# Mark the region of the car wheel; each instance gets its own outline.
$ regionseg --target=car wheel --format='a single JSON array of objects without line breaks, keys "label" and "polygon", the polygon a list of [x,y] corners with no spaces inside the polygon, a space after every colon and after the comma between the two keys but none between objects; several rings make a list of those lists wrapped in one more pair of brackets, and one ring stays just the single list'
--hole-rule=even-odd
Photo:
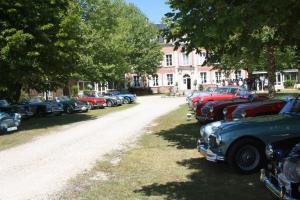
[{"label": "car wheel", "polygon": [[106,105],[107,103],[107,107],[112,107],[112,105],[113,105],[111,101],[107,101]]},{"label": "car wheel", "polygon": [[66,113],[71,114],[73,113],[73,108],[72,110],[71,106],[68,106],[66,110]]},{"label": "car wheel", "polygon": [[236,171],[239,173],[244,174],[251,174],[258,171],[261,167],[263,163],[264,159],[264,147],[260,142],[253,139],[243,139],[239,141],[238,141],[229,149],[228,156],[228,162],[231,167]]},{"label": "car wheel", "polygon": [[124,97],[123,102],[125,104],[129,104],[130,103],[130,99],[128,97]]}]

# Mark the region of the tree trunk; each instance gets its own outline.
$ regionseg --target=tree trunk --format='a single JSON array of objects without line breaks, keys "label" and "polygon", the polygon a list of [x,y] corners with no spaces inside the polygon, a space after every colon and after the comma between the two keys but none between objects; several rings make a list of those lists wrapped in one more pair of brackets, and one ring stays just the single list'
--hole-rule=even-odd
[{"label": "tree trunk", "polygon": [[276,69],[275,56],[274,47],[270,46],[268,46],[267,49],[267,63],[268,81],[268,92],[270,97],[274,97],[275,93],[276,93],[275,89],[276,73]]}]

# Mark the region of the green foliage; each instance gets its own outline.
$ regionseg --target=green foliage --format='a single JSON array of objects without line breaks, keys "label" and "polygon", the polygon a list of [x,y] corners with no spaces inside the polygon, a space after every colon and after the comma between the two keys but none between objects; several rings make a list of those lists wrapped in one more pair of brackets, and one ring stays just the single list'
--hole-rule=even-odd
[{"label": "green foliage", "polygon": [[285,88],[293,88],[296,83],[296,81],[294,80],[285,80],[284,85]]},{"label": "green foliage", "polygon": [[123,82],[125,72],[134,72],[139,74],[154,73],[162,57],[159,46],[156,41],[157,33],[155,28],[149,23],[147,19],[134,5],[126,3],[122,0],[67,0],[51,1],[21,0],[0,0],[0,98],[7,98],[15,101],[19,99],[22,88],[26,90],[30,88],[39,91],[51,90],[64,85],[70,79],[79,79],[93,81],[108,81]]},{"label": "green foliage", "polygon": [[76,97],[78,94],[78,86],[77,85],[73,85],[71,88],[71,95],[72,97]]},{"label": "green foliage", "polygon": [[[209,1],[201,0],[193,1],[169,0],[168,2],[172,8],[172,12],[166,14],[164,21],[167,27],[163,33],[168,39],[175,41],[176,48],[183,46],[184,50],[191,51],[200,47],[205,48],[208,53],[207,60],[208,63],[224,70],[239,69],[245,69],[251,72],[258,68],[262,68],[268,71],[270,77],[273,77],[275,71],[281,68],[289,68],[294,67],[299,63],[300,33],[300,16],[299,12],[300,6],[300,2],[295,0],[290,0],[283,2],[278,0],[256,1],[233,1],[215,0]],[[275,79],[271,79],[269,91],[273,92]]]}]

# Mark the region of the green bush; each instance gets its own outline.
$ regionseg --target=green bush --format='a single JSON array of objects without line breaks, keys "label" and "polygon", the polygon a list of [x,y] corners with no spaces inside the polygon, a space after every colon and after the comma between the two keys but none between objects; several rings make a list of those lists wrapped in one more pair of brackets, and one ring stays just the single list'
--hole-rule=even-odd
[{"label": "green bush", "polygon": [[284,87],[287,88],[293,88],[296,83],[296,81],[294,80],[286,80],[284,83]]},{"label": "green bush", "polygon": [[71,96],[74,97],[78,95],[78,86],[77,85],[73,85],[71,88]]}]

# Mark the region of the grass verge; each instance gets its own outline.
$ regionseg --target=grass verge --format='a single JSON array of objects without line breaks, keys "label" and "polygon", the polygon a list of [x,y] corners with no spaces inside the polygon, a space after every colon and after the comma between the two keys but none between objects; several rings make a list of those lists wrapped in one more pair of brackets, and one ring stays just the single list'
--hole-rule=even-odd
[{"label": "grass verge", "polygon": [[196,150],[196,143],[199,133],[199,124],[194,120],[190,121],[186,121],[186,116],[187,110],[186,106],[182,106],[181,108],[160,118],[154,123],[152,127],[148,128],[138,142],[137,147],[130,149],[126,152],[121,152],[110,155],[104,161],[98,162],[92,170],[81,175],[74,179],[59,198],[60,199],[145,199],[157,200],[166,199],[178,199],[182,200],[191,199],[235,199],[240,200],[257,199],[271,199],[270,194],[259,181],[259,175],[244,176],[233,173],[226,164],[207,162]]},{"label": "grass verge", "polygon": [[20,128],[19,126],[19,131],[9,134],[4,135],[0,135],[0,150],[2,150],[16,146],[25,143],[29,141],[35,137],[47,134],[56,130],[59,130],[67,125],[71,125],[77,122],[85,121],[94,119],[98,117],[103,116],[110,113],[127,109],[137,105],[136,103],[134,104],[125,104],[121,106],[102,109],[92,110],[86,113],[63,114],[62,116],[52,116],[36,118],[32,118],[27,120],[22,121]]}]

